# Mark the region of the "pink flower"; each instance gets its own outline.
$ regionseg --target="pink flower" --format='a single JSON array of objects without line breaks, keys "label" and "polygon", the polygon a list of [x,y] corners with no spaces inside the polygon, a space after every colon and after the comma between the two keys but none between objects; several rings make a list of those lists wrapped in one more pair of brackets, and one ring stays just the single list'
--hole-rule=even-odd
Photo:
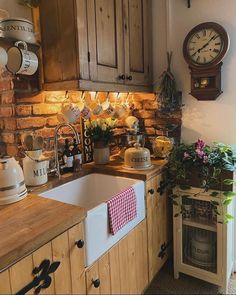
[{"label": "pink flower", "polygon": [[206,164],[208,163],[208,156],[206,155],[204,156],[203,157],[203,163]]},{"label": "pink flower", "polygon": [[184,153],[184,159],[186,159],[190,158],[190,157],[189,153],[185,152]]},{"label": "pink flower", "polygon": [[203,158],[205,155],[204,151],[198,148],[195,150],[197,155],[200,159],[204,159]]},{"label": "pink flower", "polygon": [[203,150],[206,145],[204,141],[200,139],[198,139],[198,140],[195,144],[196,151],[198,148],[199,150]]}]

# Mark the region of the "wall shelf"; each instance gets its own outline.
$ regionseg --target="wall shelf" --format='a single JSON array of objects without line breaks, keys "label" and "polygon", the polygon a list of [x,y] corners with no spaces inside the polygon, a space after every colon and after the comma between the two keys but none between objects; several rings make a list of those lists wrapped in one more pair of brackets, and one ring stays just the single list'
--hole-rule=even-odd
[{"label": "wall shelf", "polygon": [[192,219],[183,219],[183,225],[185,225],[189,226],[206,230],[214,232],[218,231],[217,230],[217,225],[209,221],[203,221],[199,219],[195,218],[190,218]]}]

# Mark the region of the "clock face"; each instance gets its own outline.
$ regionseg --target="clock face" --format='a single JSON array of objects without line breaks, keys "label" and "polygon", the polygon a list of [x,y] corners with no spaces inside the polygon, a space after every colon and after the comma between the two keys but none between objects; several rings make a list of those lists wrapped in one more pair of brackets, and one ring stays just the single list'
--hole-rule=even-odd
[{"label": "clock face", "polygon": [[196,64],[201,65],[205,65],[210,63],[217,59],[222,52],[224,46],[224,42],[221,36],[217,31],[212,28],[204,28],[192,34],[188,40],[187,45],[187,52],[191,61]]}]

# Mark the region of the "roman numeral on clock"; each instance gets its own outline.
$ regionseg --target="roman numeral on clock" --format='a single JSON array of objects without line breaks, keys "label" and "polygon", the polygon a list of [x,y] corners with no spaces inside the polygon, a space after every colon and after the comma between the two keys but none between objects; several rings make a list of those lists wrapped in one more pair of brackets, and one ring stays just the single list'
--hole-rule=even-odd
[{"label": "roman numeral on clock", "polygon": [[217,49],[214,49],[213,52],[218,53],[221,51]]}]

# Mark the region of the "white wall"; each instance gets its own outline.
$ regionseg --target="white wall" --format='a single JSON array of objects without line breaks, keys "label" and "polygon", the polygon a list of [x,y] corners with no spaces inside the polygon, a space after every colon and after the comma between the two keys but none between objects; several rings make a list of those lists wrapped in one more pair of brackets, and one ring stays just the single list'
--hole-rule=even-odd
[{"label": "white wall", "polygon": [[[193,142],[199,137],[205,140],[209,143],[216,141],[220,141],[229,144],[236,144],[236,13],[236,0],[191,0],[191,8],[187,9],[187,1],[181,0],[153,0],[153,16],[157,15],[161,19],[162,23],[154,18],[153,25],[153,36],[169,27],[169,38],[170,48],[173,52],[173,63],[172,68],[177,80],[179,89],[183,91],[183,98],[185,105],[183,112],[182,140],[186,142]],[[190,76],[188,66],[183,57],[182,50],[182,46],[185,36],[192,28],[198,24],[207,21],[219,22],[228,32],[231,40],[230,50],[224,60],[222,72],[222,88],[224,93],[215,101],[198,101],[189,94],[190,90]],[[160,59],[165,59],[165,54],[163,57],[163,51],[166,47],[166,41],[155,39],[153,45],[153,50],[162,43],[159,57],[153,54],[154,62],[154,82],[158,78],[157,73],[163,65],[163,61],[159,64]],[[166,15],[165,5],[163,3],[169,3],[169,24],[165,23],[163,15]],[[162,7],[162,10],[158,10]]]},{"label": "white wall", "polygon": [[[183,101],[186,105],[183,109],[183,116],[182,139],[185,142],[193,142],[199,137],[205,140],[210,144],[216,141],[223,142],[227,144],[236,144],[236,13],[236,0],[191,0],[191,8],[187,8],[187,1],[183,0],[152,0],[153,28],[153,38],[154,82],[158,82],[158,77],[165,67],[165,55],[163,52],[168,49],[173,51],[173,61],[172,68],[177,80],[178,86],[183,93]],[[221,24],[227,31],[231,40],[230,49],[223,63],[222,74],[222,84],[223,94],[215,101],[198,101],[189,94],[190,90],[190,76],[188,66],[183,58],[182,49],[183,42],[186,35],[194,26],[206,21],[212,21]],[[167,40],[162,36],[166,31]],[[158,53],[154,53],[157,47]],[[236,245],[236,235],[235,237],[235,247]],[[236,260],[235,262],[235,271],[236,269]]]},{"label": "white wall", "polygon": [[[29,20],[32,20],[31,11],[31,9],[24,6],[18,4],[18,0],[0,0],[0,9],[7,10],[11,18],[12,17],[18,17],[25,18]],[[0,17],[1,15],[1,10],[0,12]]]}]

